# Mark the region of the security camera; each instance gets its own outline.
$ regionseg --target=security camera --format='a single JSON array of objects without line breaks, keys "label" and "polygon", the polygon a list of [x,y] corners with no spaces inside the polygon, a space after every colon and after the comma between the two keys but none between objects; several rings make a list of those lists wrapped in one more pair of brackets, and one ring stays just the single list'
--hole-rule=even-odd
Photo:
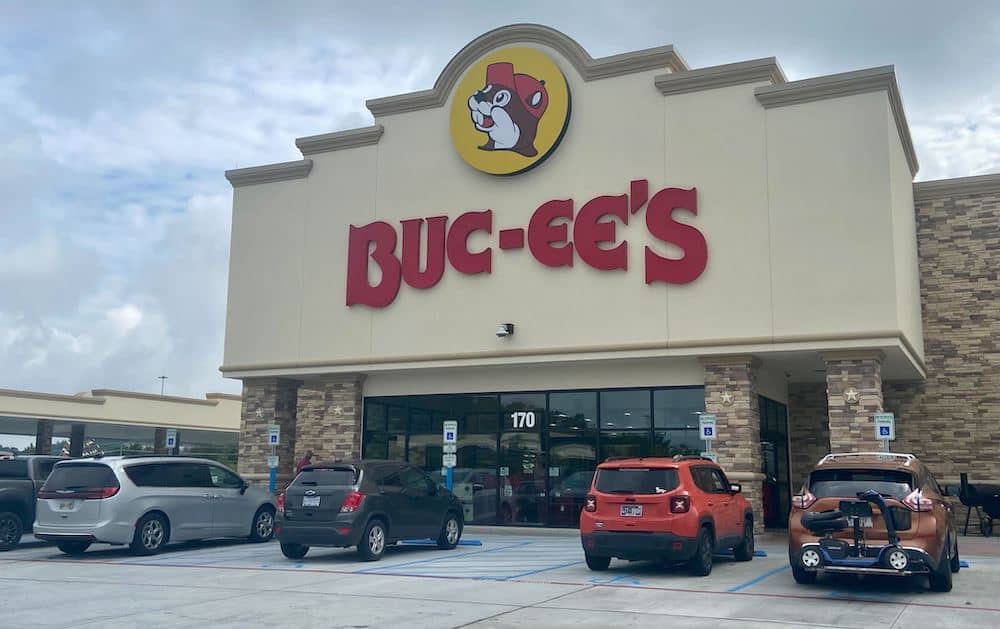
[{"label": "security camera", "polygon": [[514,324],[510,323],[502,323],[498,328],[495,334],[499,338],[504,338],[513,335],[514,331]]}]

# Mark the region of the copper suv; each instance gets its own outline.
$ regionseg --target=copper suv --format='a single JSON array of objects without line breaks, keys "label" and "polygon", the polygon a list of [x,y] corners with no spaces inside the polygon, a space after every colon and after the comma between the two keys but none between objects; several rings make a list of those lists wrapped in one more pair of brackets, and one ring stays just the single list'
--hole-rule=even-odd
[{"label": "copper suv", "polygon": [[932,591],[951,591],[952,574],[959,571],[958,541],[952,510],[936,480],[927,468],[912,455],[889,453],[828,454],[812,470],[799,495],[793,497],[789,523],[789,556],[794,578],[798,583],[813,583],[819,573],[879,574],[901,576],[928,575]]}]

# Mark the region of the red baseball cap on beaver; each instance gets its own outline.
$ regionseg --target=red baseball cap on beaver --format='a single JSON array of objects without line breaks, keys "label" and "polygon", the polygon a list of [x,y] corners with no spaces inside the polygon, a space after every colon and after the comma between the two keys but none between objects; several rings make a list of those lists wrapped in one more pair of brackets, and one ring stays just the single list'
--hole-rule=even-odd
[{"label": "red baseball cap on beaver", "polygon": [[486,84],[491,85],[499,85],[513,89],[522,102],[527,111],[538,120],[545,112],[548,102],[548,94],[543,82],[527,74],[515,74],[513,64],[508,62],[491,63],[487,68]]}]

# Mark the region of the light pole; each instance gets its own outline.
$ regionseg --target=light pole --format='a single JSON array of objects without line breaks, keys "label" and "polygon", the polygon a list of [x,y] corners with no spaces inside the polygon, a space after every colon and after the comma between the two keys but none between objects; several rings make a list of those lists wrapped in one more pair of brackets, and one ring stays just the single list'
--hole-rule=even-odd
[{"label": "light pole", "polygon": [[165,380],[169,378],[166,376],[160,376],[157,378],[161,380],[161,390],[160,394],[162,398],[164,392],[164,388]]}]

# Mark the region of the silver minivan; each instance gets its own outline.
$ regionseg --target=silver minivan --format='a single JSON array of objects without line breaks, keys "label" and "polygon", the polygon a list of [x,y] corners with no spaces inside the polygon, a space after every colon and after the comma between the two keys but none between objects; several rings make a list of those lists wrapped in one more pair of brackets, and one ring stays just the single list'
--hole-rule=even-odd
[{"label": "silver minivan", "polygon": [[266,541],[272,538],[276,502],[269,492],[252,487],[238,475],[221,464],[206,459],[174,457],[132,457],[126,456],[60,461],[38,493],[34,537],[55,543],[66,554],[81,554],[93,543],[129,545],[133,553],[145,555],[158,553],[167,542],[199,540],[210,538],[247,538],[253,541]]}]

